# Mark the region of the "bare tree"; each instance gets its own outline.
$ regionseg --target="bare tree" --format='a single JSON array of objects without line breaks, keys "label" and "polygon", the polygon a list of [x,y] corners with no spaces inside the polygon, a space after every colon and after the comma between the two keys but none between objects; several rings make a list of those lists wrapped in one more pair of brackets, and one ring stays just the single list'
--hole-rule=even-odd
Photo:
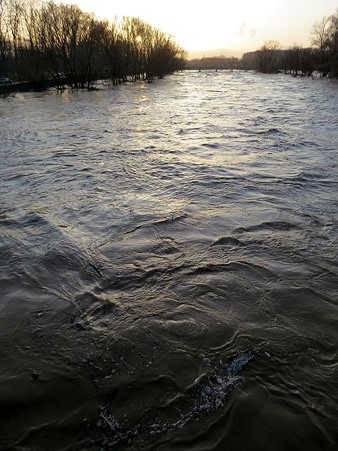
[{"label": "bare tree", "polygon": [[312,39],[312,43],[318,50],[318,68],[324,77],[329,73],[330,67],[330,58],[329,54],[330,38],[330,33],[331,21],[330,17],[325,17],[321,20],[316,22],[313,27],[311,34]]},{"label": "bare tree", "polygon": [[265,73],[276,73],[278,70],[278,52],[280,49],[280,45],[278,41],[272,40],[263,44],[259,51],[258,62],[258,71]]},{"label": "bare tree", "polygon": [[333,78],[338,76],[338,8],[335,13],[331,16],[330,37],[330,55],[331,59],[330,64],[330,74]]},{"label": "bare tree", "polygon": [[9,69],[9,62],[11,51],[11,44],[10,39],[8,33],[8,24],[7,17],[8,9],[6,0],[0,0],[0,75],[8,75]]},{"label": "bare tree", "polygon": [[90,87],[92,81],[101,76],[110,76],[114,83],[142,78],[149,79],[154,76],[163,76],[179,67],[183,52],[170,37],[137,18],[125,18],[120,22],[109,23],[98,19],[92,14],[83,12],[75,5],[56,3],[52,0],[47,1],[33,0],[0,0],[0,72],[11,72],[17,80],[24,79],[33,81],[38,85],[45,86],[53,78],[61,85],[66,80],[74,88]]},{"label": "bare tree", "polygon": [[332,15],[324,18],[314,24],[311,35],[312,37],[312,43],[317,49],[318,68],[321,72],[323,76],[338,76],[338,10]]}]

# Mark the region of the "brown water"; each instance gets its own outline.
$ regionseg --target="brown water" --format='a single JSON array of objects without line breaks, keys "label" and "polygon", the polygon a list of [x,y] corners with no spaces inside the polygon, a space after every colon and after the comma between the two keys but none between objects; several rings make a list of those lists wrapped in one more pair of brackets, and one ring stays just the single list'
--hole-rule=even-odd
[{"label": "brown water", "polygon": [[337,353],[338,331],[338,87],[336,82],[239,72],[184,73],[150,84],[128,84],[95,92],[27,93],[0,100],[0,365],[0,450],[222,450],[251,451],[338,450],[338,374]]}]

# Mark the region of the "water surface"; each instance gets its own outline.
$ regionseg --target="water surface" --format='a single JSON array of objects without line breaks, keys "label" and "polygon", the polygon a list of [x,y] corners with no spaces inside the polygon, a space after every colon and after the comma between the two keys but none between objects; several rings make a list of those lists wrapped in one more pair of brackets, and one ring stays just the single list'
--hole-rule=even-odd
[{"label": "water surface", "polygon": [[153,83],[127,84],[94,92],[26,93],[0,100],[0,294],[0,449],[12,450],[270,450],[335,450],[338,446],[337,416],[338,244],[338,88],[336,82],[239,72],[180,73]]}]

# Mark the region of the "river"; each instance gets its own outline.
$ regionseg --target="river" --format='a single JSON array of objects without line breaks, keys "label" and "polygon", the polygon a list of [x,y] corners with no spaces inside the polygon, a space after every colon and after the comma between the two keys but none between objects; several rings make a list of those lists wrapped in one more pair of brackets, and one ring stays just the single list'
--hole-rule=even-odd
[{"label": "river", "polygon": [[338,358],[338,84],[334,81],[247,72],[182,72],[151,83],[130,83],[89,92],[66,92],[20,93],[0,100],[0,364],[0,450],[138,450],[321,451],[338,449]]}]

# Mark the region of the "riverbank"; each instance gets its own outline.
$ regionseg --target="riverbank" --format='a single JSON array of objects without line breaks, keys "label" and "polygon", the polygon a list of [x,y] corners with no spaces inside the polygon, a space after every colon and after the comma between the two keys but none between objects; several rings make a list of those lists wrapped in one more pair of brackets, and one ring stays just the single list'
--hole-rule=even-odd
[{"label": "riverbank", "polygon": [[35,91],[40,91],[45,90],[52,87],[58,88],[60,84],[54,80],[42,80],[38,81],[23,81],[11,82],[5,83],[0,85],[0,95],[4,96],[9,95],[16,92]]}]

